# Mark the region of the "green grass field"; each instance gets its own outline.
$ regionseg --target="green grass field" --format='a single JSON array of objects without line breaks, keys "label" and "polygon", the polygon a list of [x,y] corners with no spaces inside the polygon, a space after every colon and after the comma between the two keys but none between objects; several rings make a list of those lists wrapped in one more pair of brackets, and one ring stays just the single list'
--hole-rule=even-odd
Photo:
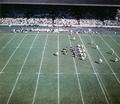
[{"label": "green grass field", "polygon": [[[75,35],[76,39],[75,41],[70,40],[72,37],[67,34],[63,33],[38,33],[40,34],[34,33],[0,33],[0,104],[120,104],[120,61],[116,62],[113,62],[114,58],[117,57],[120,59],[120,35],[110,34],[94,34],[92,37],[88,34],[81,34]],[[87,53],[87,59],[84,61],[72,57],[69,51],[67,57],[61,53],[61,49],[65,47],[75,46],[78,44],[82,44],[85,46]],[[93,40],[95,44],[99,45],[99,49],[92,48],[90,44],[91,40]],[[103,63],[101,64],[96,63],[100,57],[103,59]],[[59,49],[59,55],[54,57],[53,53]],[[114,55],[109,54],[112,47],[115,51]]]}]

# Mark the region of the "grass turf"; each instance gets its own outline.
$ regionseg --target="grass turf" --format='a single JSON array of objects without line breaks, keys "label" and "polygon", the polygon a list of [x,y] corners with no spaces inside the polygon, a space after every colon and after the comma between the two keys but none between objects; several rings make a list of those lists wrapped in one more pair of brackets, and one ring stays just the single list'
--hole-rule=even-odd
[{"label": "grass turf", "polygon": [[[120,82],[119,84],[120,76],[120,61],[115,63],[110,60],[117,56],[106,53],[110,51],[110,47],[113,48],[119,58],[120,56],[120,37],[113,34],[109,35],[101,34],[95,34],[91,36],[94,42],[99,46],[100,50],[95,49],[90,46],[91,39],[89,34],[81,34],[75,35],[76,39],[75,41],[69,40],[68,34],[60,33],[59,34],[55,33],[39,33],[37,36],[37,33],[1,33],[0,36],[0,104],[120,104]],[[60,52],[62,48],[66,47],[70,47],[70,41],[72,46],[79,44],[84,44],[86,48],[88,53],[86,61],[82,61],[77,58],[72,59],[70,51],[66,57]],[[53,52],[57,51],[59,48],[60,55],[54,57]],[[100,57],[103,59],[103,63],[101,64],[96,63]],[[108,42],[109,46],[105,44]],[[59,40],[59,45],[57,44]]]}]

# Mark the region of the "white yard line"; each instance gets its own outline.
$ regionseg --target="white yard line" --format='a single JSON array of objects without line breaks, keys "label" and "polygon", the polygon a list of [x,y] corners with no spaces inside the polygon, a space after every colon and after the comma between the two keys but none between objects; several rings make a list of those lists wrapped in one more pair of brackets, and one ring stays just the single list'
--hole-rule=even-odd
[{"label": "white yard line", "polygon": [[[113,48],[105,41],[101,35],[99,35],[99,36],[104,43],[111,49]],[[120,59],[120,58],[114,50],[115,55]]]},{"label": "white yard line", "polygon": [[111,39],[112,40],[120,47],[120,44],[114,39],[110,36],[109,36]]},{"label": "white yard line", "polygon": [[[82,101],[82,104],[85,104],[83,96],[82,90],[80,82],[80,81],[78,73],[77,75],[78,71],[76,64],[75,59],[72,57],[74,64],[75,70],[77,77],[78,84],[79,88]],[[69,37],[68,35],[69,41],[70,46],[72,46],[70,39],[70,35]]]},{"label": "white yard line", "polygon": [[32,45],[33,46],[38,35],[39,34],[37,34],[32,42],[31,46],[28,52],[22,65],[18,75],[15,82],[11,92],[8,98],[7,103],[8,104],[9,104],[11,98],[15,89],[21,74],[24,66],[27,60],[30,53],[32,49]]},{"label": "white yard line", "polygon": [[59,73],[60,75],[59,66],[59,55],[60,55],[59,48],[59,35],[58,33],[57,46],[59,54],[58,56],[57,59],[58,73],[57,76],[58,74],[57,78],[58,76],[57,80],[58,78],[58,104],[60,104],[60,92],[59,94],[60,90],[59,87],[60,87],[59,83],[60,84],[59,80],[60,82],[59,76],[60,78]]},{"label": "white yard line", "polygon": [[[101,77],[99,76],[99,73],[96,72],[96,68],[94,67],[94,65],[93,65],[93,61],[90,55],[89,55],[87,48],[85,46],[84,42],[83,42],[82,38],[78,34],[79,38],[83,45],[84,45],[85,49],[89,59],[89,62],[90,62],[91,66],[92,66],[93,72],[95,73],[97,79],[100,86],[100,87],[106,100],[107,104],[111,104],[109,103],[109,100],[111,101],[110,97],[109,97],[109,94],[106,95],[105,91],[104,91],[104,88],[105,88],[105,90],[106,90],[105,85],[103,89],[103,87],[100,81],[104,82],[101,80]],[[107,96],[109,97],[109,100],[108,99]],[[107,92],[107,91],[106,91]]]},{"label": "white yard line", "polygon": [[16,34],[3,46],[0,50],[0,54],[7,46],[8,45],[9,45],[14,38],[15,38]]},{"label": "white yard line", "polygon": [[[108,61],[105,57],[101,51],[99,47],[97,48],[99,49],[97,49],[101,56],[102,56],[109,67],[115,78],[120,85],[120,83],[119,78],[117,77],[114,71]],[[95,46],[96,44],[94,40]]]},{"label": "white yard line", "polygon": [[24,40],[27,35],[25,35],[18,45],[14,51],[8,59],[6,63],[0,72],[1,73],[3,73],[4,69],[5,69],[9,62],[16,52],[17,50],[20,46]]},{"label": "white yard line", "polygon": [[47,44],[48,36],[48,34],[45,41],[44,48],[42,53],[41,62],[40,60],[39,70],[36,83],[35,89],[32,101],[32,104],[36,103],[35,102],[36,95],[38,87],[40,74],[41,74],[41,69],[43,61],[45,50]]}]

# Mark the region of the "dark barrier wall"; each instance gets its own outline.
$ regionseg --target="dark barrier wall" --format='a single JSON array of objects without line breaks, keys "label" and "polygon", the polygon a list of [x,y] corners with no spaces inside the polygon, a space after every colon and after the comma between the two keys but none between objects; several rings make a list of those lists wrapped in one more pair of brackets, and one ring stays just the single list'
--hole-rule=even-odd
[{"label": "dark barrier wall", "polygon": [[72,4],[81,5],[88,4],[93,5],[91,4],[104,5],[120,5],[120,0],[0,0],[0,3],[13,3],[20,4],[18,3],[23,4],[21,3],[28,4],[55,4],[53,3],[58,4],[67,4],[74,5]]}]

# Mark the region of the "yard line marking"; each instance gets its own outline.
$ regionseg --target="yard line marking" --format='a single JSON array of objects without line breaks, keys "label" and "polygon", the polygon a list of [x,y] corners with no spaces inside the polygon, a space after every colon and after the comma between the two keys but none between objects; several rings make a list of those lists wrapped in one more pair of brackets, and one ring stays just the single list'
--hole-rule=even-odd
[{"label": "yard line marking", "polygon": [[[117,77],[115,73],[108,61],[105,57],[101,51],[99,47],[98,47],[97,51],[98,49],[98,51],[104,59],[107,64],[109,67],[112,73],[113,73],[115,74],[113,74],[118,83],[120,84],[119,78]],[[96,46],[95,40],[94,43]]]},{"label": "yard line marking", "polygon": [[82,73],[73,73],[76,74],[80,75]]},{"label": "yard line marking", "polygon": [[[0,74],[14,74],[15,75],[16,74],[20,74],[19,72],[14,73],[10,72],[0,72]],[[120,73],[99,73],[100,76],[100,74],[103,75],[107,75],[120,74]],[[38,76],[39,73],[33,73],[29,75],[36,75],[37,74]],[[54,73],[56,74],[63,75],[65,73]],[[40,75],[46,75],[48,74],[42,73],[41,72]],[[91,75],[94,74],[99,74],[97,73],[90,73]],[[78,75],[82,73],[75,73],[73,74],[78,74]],[[24,74],[24,75],[28,73],[20,73],[23,74]],[[83,74],[86,75],[88,74]]]},{"label": "yard line marking", "polygon": [[37,73],[39,72],[35,73],[35,74],[39,75],[43,75],[45,73]]},{"label": "yard line marking", "polygon": [[94,72],[93,74],[98,75],[99,73]]},{"label": "yard line marking", "polygon": [[65,73],[55,73],[61,75]]},{"label": "yard line marking", "polygon": [[[59,74],[60,76],[59,63],[59,54],[57,58],[57,62],[58,66],[57,64],[58,68],[58,75],[57,73],[58,79],[57,77],[58,81],[58,104],[60,104],[60,92],[59,94],[60,90],[59,87],[60,87],[59,83],[60,84],[59,76],[60,78]],[[59,33],[58,36],[57,43],[58,53],[59,51]]]},{"label": "yard line marking", "polygon": [[112,40],[120,47],[120,44],[114,39],[110,36],[109,36],[111,39]]},{"label": "yard line marking", "polygon": [[[83,96],[82,90],[79,78],[78,73],[77,75],[78,71],[77,66],[74,58],[72,57],[74,64],[75,69],[77,77],[78,84],[79,88],[82,101],[82,104],[85,104]],[[70,36],[68,36],[69,41],[70,45],[71,47],[72,45],[70,40]]]},{"label": "yard line marking", "polygon": [[14,51],[8,59],[6,63],[0,72],[3,72],[6,67],[13,56],[16,52],[18,48],[17,47],[21,47],[20,46],[24,40],[27,35],[24,35],[23,39],[22,39],[18,45]]},{"label": "yard line marking", "polygon": [[26,73],[22,73],[18,72],[15,74],[24,74]]},{"label": "yard line marking", "polygon": [[[120,74],[120,73],[100,73],[98,74],[100,75],[109,75],[116,74]],[[97,74],[99,73],[93,73],[91,74]]]},{"label": "yard line marking", "polygon": [[36,93],[38,88],[39,79],[41,71],[42,63],[43,63],[43,59],[44,55],[47,42],[48,38],[48,34],[46,37],[46,38],[43,51],[42,53],[41,62],[40,60],[39,70],[36,83],[35,89],[33,97],[32,104],[36,103],[35,102]]},{"label": "yard line marking", "polygon": [[15,37],[16,35],[16,34],[3,46],[0,50],[0,54],[7,46],[8,45],[9,45]]},{"label": "yard line marking", "polygon": [[[109,96],[108,92],[107,95],[106,94],[105,91],[107,92],[106,88],[105,87],[104,85],[102,86],[101,82],[100,81],[104,82],[101,80],[101,77],[99,76],[99,73],[96,72],[96,68],[94,67],[94,65],[93,65],[93,61],[90,55],[89,55],[87,48],[85,47],[85,45],[81,37],[79,35],[78,36],[84,46],[87,54],[87,53],[90,63],[91,64],[93,71],[95,74],[103,94],[106,100],[107,104],[110,104],[110,102],[109,101],[110,100],[112,102],[111,99]],[[104,89],[103,89],[104,86]],[[108,98],[107,97],[108,96]],[[109,100],[108,99],[109,98]],[[105,91],[104,90],[105,90]]]},{"label": "yard line marking", "polygon": [[[27,60],[32,48],[30,47],[29,51],[28,52],[22,65],[18,75],[15,82],[12,90],[8,98],[7,103],[8,104],[9,104],[10,100],[15,89],[21,74],[24,66]],[[32,42],[31,46],[33,46],[38,35],[39,34],[37,34]]]},{"label": "yard line marking", "polygon": [[[99,35],[99,36],[104,43],[111,49],[113,48],[104,40],[102,36]],[[120,59],[120,58],[114,50],[115,55]]]}]

